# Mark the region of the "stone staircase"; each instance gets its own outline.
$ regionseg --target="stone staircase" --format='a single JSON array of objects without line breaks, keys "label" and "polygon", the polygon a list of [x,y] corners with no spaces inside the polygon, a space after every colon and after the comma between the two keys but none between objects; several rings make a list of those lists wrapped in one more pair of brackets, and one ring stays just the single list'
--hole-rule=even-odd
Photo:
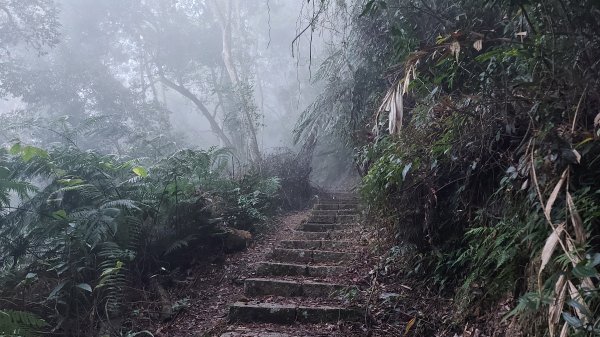
[{"label": "stone staircase", "polygon": [[[244,337],[267,336],[289,337],[294,336],[306,336],[306,333],[290,332],[289,325],[334,323],[349,321],[359,322],[364,320],[364,312],[360,307],[348,305],[348,294],[356,287],[339,281],[348,281],[342,277],[353,261],[360,258],[362,248],[359,241],[361,229],[358,223],[358,200],[350,193],[335,193],[318,199],[307,222],[300,224],[287,240],[280,241],[267,260],[256,263],[256,277],[244,280],[244,300],[231,304],[229,312],[230,328],[220,337]],[[275,333],[272,327],[283,327],[287,324],[288,328]],[[266,330],[260,325],[269,324],[270,329]]]}]

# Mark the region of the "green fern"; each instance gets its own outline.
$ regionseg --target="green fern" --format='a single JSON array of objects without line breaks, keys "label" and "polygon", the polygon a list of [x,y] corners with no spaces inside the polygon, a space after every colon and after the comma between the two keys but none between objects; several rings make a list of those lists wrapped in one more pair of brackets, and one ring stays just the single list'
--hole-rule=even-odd
[{"label": "green fern", "polygon": [[28,312],[9,310],[0,310],[0,337],[31,337],[40,336],[43,332],[43,328],[47,327],[47,323],[36,315]]}]

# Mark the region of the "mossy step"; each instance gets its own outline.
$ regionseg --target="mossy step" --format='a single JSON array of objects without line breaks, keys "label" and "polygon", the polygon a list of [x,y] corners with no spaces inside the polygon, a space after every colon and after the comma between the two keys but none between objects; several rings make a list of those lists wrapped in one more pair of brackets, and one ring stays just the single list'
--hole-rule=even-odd
[{"label": "mossy step", "polygon": [[308,222],[310,223],[305,223],[299,226],[298,230],[302,231],[311,232],[325,232],[335,230],[345,230],[349,231],[351,230],[355,230],[360,227],[358,225],[345,223],[316,223]]},{"label": "mossy step", "polygon": [[327,306],[299,306],[291,304],[259,303],[253,302],[237,302],[230,306],[229,317],[231,323],[239,322],[252,323],[260,323],[291,324],[298,322],[301,323],[322,323],[344,321],[361,321],[362,315],[360,310],[341,307]]},{"label": "mossy step", "polygon": [[324,240],[285,240],[280,243],[282,248],[293,249],[310,249],[333,250],[345,250],[350,249],[358,245],[353,241]]},{"label": "mossy step", "polygon": [[270,262],[259,262],[257,269],[257,274],[261,276],[293,276],[316,277],[326,277],[334,275],[338,275],[344,271],[345,267],[335,266],[315,266],[303,264],[282,263]]},{"label": "mossy step", "polygon": [[356,258],[358,254],[356,253],[334,251],[316,250],[295,249],[275,248],[273,251],[271,256],[275,261],[282,262],[311,263],[339,263]]},{"label": "mossy step", "polygon": [[337,295],[339,296],[342,291],[348,289],[348,286],[338,284],[321,282],[301,281],[293,281],[264,278],[250,278],[245,280],[244,285],[244,291],[245,295],[250,297],[265,296],[299,297],[322,298],[331,298]]}]

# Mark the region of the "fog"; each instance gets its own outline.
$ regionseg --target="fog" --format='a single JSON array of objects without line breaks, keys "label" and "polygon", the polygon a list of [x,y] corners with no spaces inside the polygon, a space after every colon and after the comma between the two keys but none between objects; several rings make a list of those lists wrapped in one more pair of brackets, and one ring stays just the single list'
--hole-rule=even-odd
[{"label": "fog", "polygon": [[[60,144],[126,156],[149,156],[148,148],[159,156],[175,149],[223,147],[233,149],[241,162],[254,162],[261,157],[285,149],[299,151],[304,141],[293,142],[293,134],[298,118],[320,91],[322,84],[314,80],[314,73],[334,35],[325,29],[307,29],[315,7],[304,1],[265,0],[258,1],[192,0],[165,1],[159,0],[29,0],[23,3],[10,3],[1,30],[3,36],[13,35],[13,39],[4,39],[0,80],[0,139],[5,146],[17,142],[47,147]],[[317,153],[324,153],[315,165],[316,181],[323,185],[325,171],[330,170],[332,150],[330,145],[317,145]],[[333,176],[339,177],[338,169]]]}]

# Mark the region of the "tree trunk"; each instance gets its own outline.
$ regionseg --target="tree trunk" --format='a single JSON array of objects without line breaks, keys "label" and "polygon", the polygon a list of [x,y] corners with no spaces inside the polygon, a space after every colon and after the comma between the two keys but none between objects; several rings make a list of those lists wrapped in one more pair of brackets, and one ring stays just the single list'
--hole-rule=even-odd
[{"label": "tree trunk", "polygon": [[230,148],[235,149],[232,143],[214,117],[198,97],[182,85],[179,85],[166,78],[163,74],[160,77],[162,83],[164,83],[168,87],[176,91],[194,103],[195,105],[209,122],[212,130],[216,134],[226,147]]},{"label": "tree trunk", "polygon": [[232,0],[227,0],[224,12],[219,6],[217,1],[213,0],[212,3],[214,13],[221,28],[223,48],[222,53],[223,61],[232,85],[238,92],[238,96],[242,107],[242,119],[246,125],[249,141],[251,161],[254,163],[260,163],[262,160],[257,137],[256,127],[249,108],[249,97],[245,96],[240,87],[241,82],[233,61],[231,45],[232,35]]}]

